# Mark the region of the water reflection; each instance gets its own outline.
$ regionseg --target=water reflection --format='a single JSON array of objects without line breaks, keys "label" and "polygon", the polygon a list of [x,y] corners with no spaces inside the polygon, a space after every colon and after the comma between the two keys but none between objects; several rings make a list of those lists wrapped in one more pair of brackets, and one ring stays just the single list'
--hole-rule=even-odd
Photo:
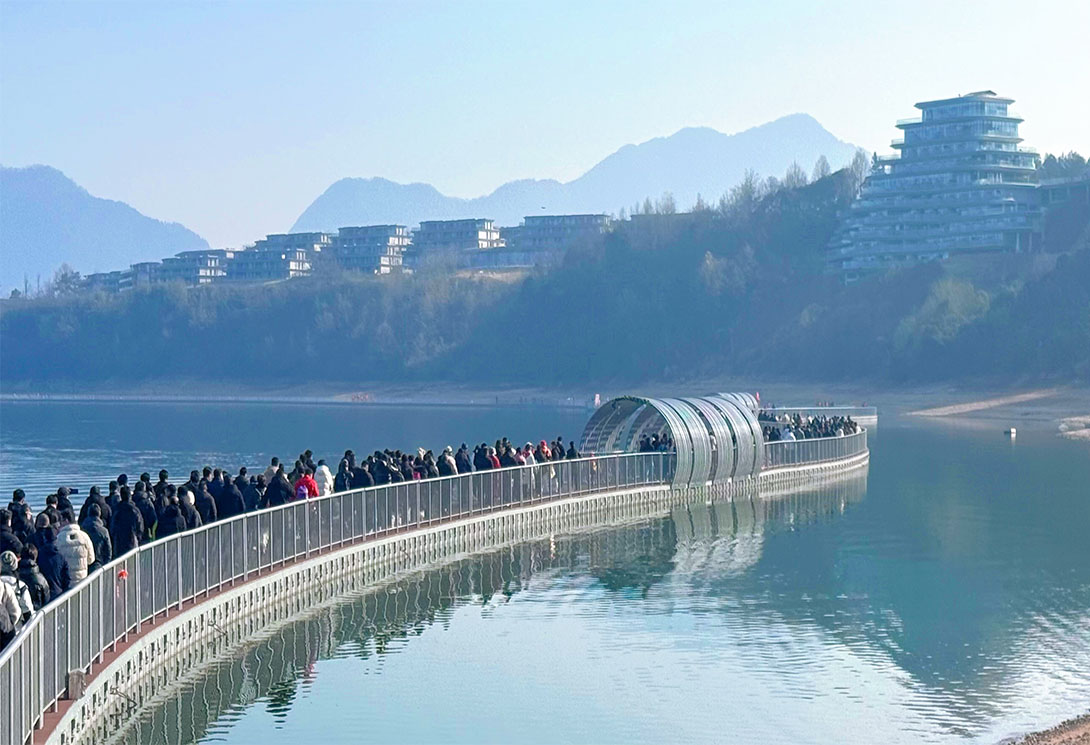
[{"label": "water reflection", "polygon": [[117,734],[113,742],[172,743],[219,739],[256,703],[277,723],[284,724],[300,696],[317,680],[319,661],[337,659],[371,660],[393,653],[434,625],[447,626],[459,606],[474,605],[487,609],[505,604],[520,593],[533,592],[538,579],[546,587],[578,577],[591,578],[604,592],[649,600],[657,584],[677,581],[682,574],[692,577],[742,572],[760,557],[763,535],[768,531],[797,529],[810,523],[835,516],[864,496],[866,477],[844,481],[821,490],[765,501],[758,499],[719,504],[697,504],[674,509],[669,517],[619,527],[536,541],[468,559],[434,570],[408,577],[361,595],[343,598],[291,622],[250,643],[232,659],[222,660],[166,693],[151,707],[146,707],[136,724]]},{"label": "water reflection", "polygon": [[[1065,718],[1090,698],[1090,576],[1084,541],[1089,506],[1075,492],[1052,489],[1048,510],[1026,499],[1026,484],[1058,465],[1052,458],[996,466],[994,451],[979,456],[995,468],[995,482],[938,464],[924,473],[878,455],[869,476],[795,495],[722,504],[694,504],[642,523],[527,543],[416,575],[363,595],[339,599],[252,642],[242,651],[175,689],[123,736],[127,742],[298,742],[301,737],[326,741],[576,741],[635,742],[740,740],[767,743],[996,742],[1003,737]],[[973,455],[965,455],[960,466],[973,468]]]}]

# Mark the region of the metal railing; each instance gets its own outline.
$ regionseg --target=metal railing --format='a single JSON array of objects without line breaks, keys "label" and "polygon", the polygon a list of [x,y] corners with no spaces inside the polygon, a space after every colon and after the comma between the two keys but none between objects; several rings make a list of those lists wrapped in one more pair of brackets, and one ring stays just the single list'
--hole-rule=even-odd
[{"label": "metal railing", "polygon": [[[824,416],[828,417],[837,416],[858,418],[863,417],[877,417],[877,406],[867,406],[839,405],[837,406],[781,406],[762,408],[759,414],[766,414],[770,413],[777,416],[787,414],[793,415],[797,413],[801,416]],[[759,417],[759,422],[763,425],[771,423],[767,420]]]},{"label": "metal railing", "polygon": [[831,437],[769,442],[765,442],[765,468],[817,463],[842,459],[863,453],[867,450],[867,431],[863,428],[859,432],[841,437]]},{"label": "metal railing", "polygon": [[[45,713],[54,709],[67,690],[69,672],[88,670],[131,633],[139,633],[143,624],[255,574],[325,550],[468,517],[560,499],[635,487],[669,485],[675,476],[676,454],[659,452],[605,455],[370,487],[297,502],[245,514],[151,542],[109,562],[34,615],[0,655],[0,745],[26,745]],[[853,455],[866,450],[866,431],[851,436],[765,444],[766,467],[824,461]]]},{"label": "metal railing", "polygon": [[85,580],[35,614],[0,656],[0,745],[25,745],[47,710],[53,710],[66,691],[69,671],[87,671],[130,633],[139,633],[142,624],[258,572],[355,541],[376,538],[457,519],[569,497],[633,487],[670,484],[677,461],[673,453],[639,453],[591,457],[371,487],[298,502],[241,515],[143,545],[90,574]]}]

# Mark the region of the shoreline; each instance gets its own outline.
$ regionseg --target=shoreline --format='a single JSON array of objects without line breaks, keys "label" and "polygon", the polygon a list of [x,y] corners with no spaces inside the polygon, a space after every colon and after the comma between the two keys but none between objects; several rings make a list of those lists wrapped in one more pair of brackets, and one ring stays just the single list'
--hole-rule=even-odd
[{"label": "shoreline", "polygon": [[501,386],[415,383],[401,384],[358,382],[355,386],[324,383],[302,384],[280,387],[205,384],[183,379],[166,388],[162,384],[128,387],[110,386],[0,392],[0,402],[7,406],[59,403],[89,404],[238,405],[301,406],[379,409],[401,407],[427,407],[451,409],[510,407],[547,408],[592,412],[596,395],[602,403],[621,395],[668,397],[708,394],[717,391],[758,391],[763,407],[813,407],[819,400],[838,406],[874,406],[883,426],[919,425],[955,428],[1037,431],[1050,433],[1059,440],[1090,445],[1090,386],[1081,383],[1043,388],[1013,385],[1001,388],[938,386],[904,387],[873,386],[869,384],[771,382],[756,384],[752,379],[708,378],[664,384],[627,385],[615,382],[596,387]]},{"label": "shoreline", "polygon": [[1031,733],[1001,741],[998,745],[1090,745],[1090,711],[1065,721],[1049,729]]},{"label": "shoreline", "polygon": [[596,385],[553,386],[434,383],[317,383],[276,386],[210,384],[182,379],[166,384],[123,386],[119,384],[65,388],[13,389],[0,390],[0,403],[53,402],[239,403],[384,406],[397,405],[445,406],[541,405],[591,409],[596,394],[603,402],[620,395],[633,394],[653,396],[705,395],[717,391],[759,391],[763,406],[813,406],[819,401],[830,401],[839,406],[877,406],[883,415],[909,416],[939,424],[970,420],[1002,419],[1016,424],[1026,419],[1053,422],[1058,426],[1064,419],[1068,429],[1081,429],[1083,420],[1090,415],[1090,387],[1082,383],[1047,388],[1012,385],[1001,387],[936,385],[912,387],[899,387],[866,383],[763,381],[747,378],[708,378],[670,383],[627,384],[615,381]]}]

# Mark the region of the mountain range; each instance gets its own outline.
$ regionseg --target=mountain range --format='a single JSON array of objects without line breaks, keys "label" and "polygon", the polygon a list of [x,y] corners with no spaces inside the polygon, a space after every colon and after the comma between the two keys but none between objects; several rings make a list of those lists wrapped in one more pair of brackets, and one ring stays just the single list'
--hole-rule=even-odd
[{"label": "mountain range", "polygon": [[[679,209],[689,209],[699,194],[710,203],[742,179],[747,168],[764,175],[781,176],[794,161],[808,171],[820,155],[824,155],[834,170],[850,162],[857,147],[836,138],[809,115],[794,114],[729,136],[710,128],[685,128],[669,136],[622,147],[570,182],[530,179],[507,182],[488,195],[467,199],[446,196],[427,183],[400,184],[383,178],[344,178],[333,184],[298,217],[291,231],[333,231],[342,226],[393,223],[415,226],[422,220],[473,217],[492,217],[501,225],[516,225],[525,215],[597,212],[614,213],[670,191]],[[83,273],[124,269],[134,262],[159,260],[181,251],[208,248],[206,240],[184,226],[147,217],[123,202],[95,197],[55,168],[39,165],[22,168],[0,167],[0,293],[23,287],[24,277],[33,285],[49,280],[62,262]]]},{"label": "mountain range", "polygon": [[84,273],[128,268],[131,263],[161,259],[181,251],[208,248],[203,238],[180,224],[160,221],[144,215],[125,203],[93,196],[57,169],[36,165],[23,168],[0,167],[0,289],[5,295],[13,288],[23,289],[24,277],[33,288],[40,278],[43,283],[52,278],[56,269],[64,262]]},{"label": "mountain range", "polygon": [[292,227],[292,232],[333,231],[342,226],[393,223],[413,226],[422,220],[491,217],[501,225],[516,225],[526,215],[599,212],[614,213],[670,191],[680,209],[689,209],[699,194],[707,201],[715,201],[751,169],[764,176],[781,176],[794,161],[808,172],[820,155],[825,155],[834,170],[849,163],[857,147],[838,139],[808,114],[793,114],[735,134],[725,134],[707,127],[682,129],[670,136],[656,138],[637,145],[625,145],[574,180],[564,183],[554,180],[516,180],[504,184],[488,195],[468,199],[446,196],[430,185],[421,183],[401,184],[382,178],[344,178],[334,183],[306,209]]}]

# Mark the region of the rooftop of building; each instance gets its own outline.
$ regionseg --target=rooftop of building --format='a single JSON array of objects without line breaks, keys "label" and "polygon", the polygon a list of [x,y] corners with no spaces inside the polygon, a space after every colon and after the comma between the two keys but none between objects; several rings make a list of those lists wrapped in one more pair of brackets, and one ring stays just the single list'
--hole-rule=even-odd
[{"label": "rooftop of building", "polygon": [[1014,99],[999,96],[995,91],[986,90],[972,92],[949,98],[918,102],[915,105],[916,108],[922,109],[954,103],[976,100],[998,103],[1004,103],[1009,104],[1014,102]]},{"label": "rooftop of building", "polygon": [[525,221],[536,220],[571,218],[591,219],[608,220],[610,216],[603,213],[581,213],[579,214],[559,214],[531,215],[523,217]]},{"label": "rooftop of building", "polygon": [[407,226],[398,224],[381,224],[379,225],[353,226],[346,226],[338,228],[338,233],[347,232],[373,232],[397,230],[407,230]]},{"label": "rooftop of building", "polygon": [[461,218],[463,219],[441,220],[435,220],[421,221],[419,224],[420,229],[447,226],[463,225],[487,223],[494,223],[494,218]]},{"label": "rooftop of building", "polygon": [[271,234],[266,235],[266,240],[280,240],[289,238],[294,239],[320,239],[323,237],[329,237],[331,234],[323,232],[302,232],[300,233],[293,233]]}]

